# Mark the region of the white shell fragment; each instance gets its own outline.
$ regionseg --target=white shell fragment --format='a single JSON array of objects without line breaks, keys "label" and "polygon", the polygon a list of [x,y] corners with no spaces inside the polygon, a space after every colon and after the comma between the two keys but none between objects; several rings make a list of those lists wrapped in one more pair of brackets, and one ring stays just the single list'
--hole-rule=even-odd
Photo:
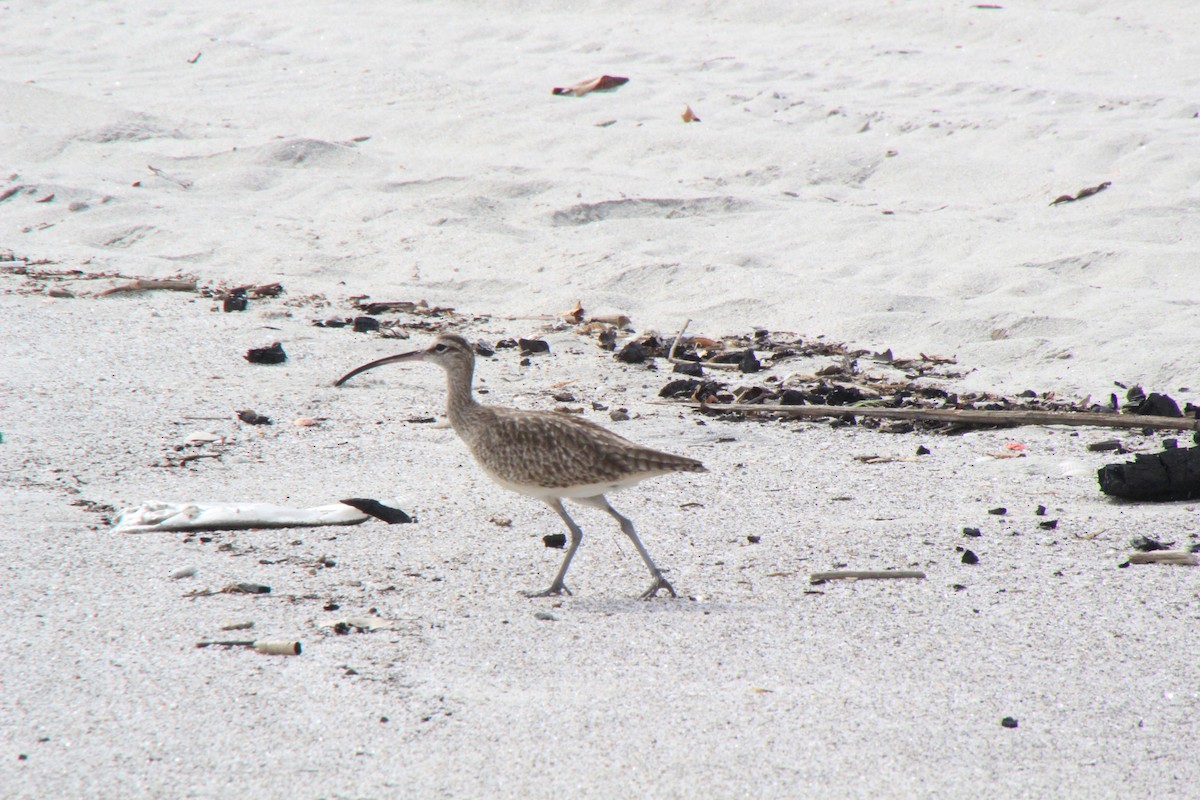
[{"label": "white shell fragment", "polygon": [[193,530],[228,530],[258,528],[304,527],[359,524],[371,517],[353,508],[340,503],[304,509],[293,508],[265,503],[172,503],[148,500],[139,507],[125,509],[116,518],[113,533],[139,533]]},{"label": "white shell fragment", "polygon": [[212,432],[206,431],[197,431],[188,435],[186,441],[190,444],[205,444],[223,442],[224,437]]}]

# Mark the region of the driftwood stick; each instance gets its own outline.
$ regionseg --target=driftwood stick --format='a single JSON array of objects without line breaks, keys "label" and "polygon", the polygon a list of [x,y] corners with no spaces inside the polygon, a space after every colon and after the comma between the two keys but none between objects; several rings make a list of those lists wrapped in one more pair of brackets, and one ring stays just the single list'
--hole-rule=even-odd
[{"label": "driftwood stick", "polygon": [[[698,402],[685,402],[681,404],[700,409],[719,412],[739,412],[799,417],[837,417],[852,416],[929,421],[973,425],[1017,426],[1030,425],[1063,425],[1067,426],[1196,431],[1200,429],[1200,420],[1189,417],[1171,417],[1091,412],[1071,412],[1024,410],[1000,410],[892,408],[859,406],[726,404],[706,404]],[[662,405],[679,405],[682,403],[662,401]]]},{"label": "driftwood stick", "polygon": [[816,572],[811,574],[809,580],[814,584],[834,580],[890,579],[925,579],[926,575],[923,571],[905,570],[870,571],[858,570],[834,570],[836,571]]},{"label": "driftwood stick", "polygon": [[684,359],[678,358],[675,354],[685,332],[691,320],[687,319],[680,330],[671,347],[668,356],[668,362],[676,364],[697,364],[703,367],[718,369],[736,370],[740,368],[738,363],[729,363],[709,361],[695,362]]},{"label": "driftwood stick", "polygon": [[1186,551],[1158,550],[1159,551],[1142,552],[1130,554],[1128,560],[1129,564],[1143,564],[1158,563],[1188,566],[1200,565],[1200,558],[1197,554]]},{"label": "driftwood stick", "polygon": [[95,297],[103,297],[119,293],[155,290],[186,291],[195,291],[197,287],[197,281],[193,279],[146,279],[138,278],[124,284],[118,285],[97,293]]}]

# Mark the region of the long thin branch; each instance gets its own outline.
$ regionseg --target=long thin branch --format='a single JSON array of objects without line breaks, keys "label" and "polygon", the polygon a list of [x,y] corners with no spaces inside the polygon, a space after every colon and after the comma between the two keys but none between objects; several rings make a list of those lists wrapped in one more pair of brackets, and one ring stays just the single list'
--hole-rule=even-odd
[{"label": "long thin branch", "polygon": [[[848,406],[808,405],[709,404],[686,401],[683,405],[710,411],[767,414],[795,417],[842,417],[847,416],[928,421],[976,425],[1018,426],[1027,425],[1062,425],[1066,426],[1195,431],[1200,430],[1200,420],[1189,417],[1171,417],[1089,412],[1067,412],[1024,410],[1000,410],[891,408]],[[661,401],[665,405],[679,405],[679,402]]]}]

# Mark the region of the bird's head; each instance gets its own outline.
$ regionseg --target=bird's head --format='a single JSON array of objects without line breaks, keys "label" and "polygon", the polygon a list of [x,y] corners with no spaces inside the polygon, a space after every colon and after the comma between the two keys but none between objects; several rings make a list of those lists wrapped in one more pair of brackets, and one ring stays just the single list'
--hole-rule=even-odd
[{"label": "bird's head", "polygon": [[454,334],[444,334],[439,336],[427,348],[386,357],[357,367],[337,380],[334,385],[339,386],[358,374],[386,364],[417,361],[433,362],[452,374],[464,372],[469,376],[474,366],[474,353],[471,345],[464,337]]}]

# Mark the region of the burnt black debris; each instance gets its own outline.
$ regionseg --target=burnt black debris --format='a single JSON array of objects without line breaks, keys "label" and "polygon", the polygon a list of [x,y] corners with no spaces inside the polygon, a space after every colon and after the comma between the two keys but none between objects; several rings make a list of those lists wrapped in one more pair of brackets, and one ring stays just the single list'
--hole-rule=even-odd
[{"label": "burnt black debris", "polygon": [[377,318],[370,316],[358,316],[353,321],[353,330],[356,332],[374,332],[380,329],[380,322]]},{"label": "burnt black debris", "polygon": [[566,546],[567,538],[565,534],[549,534],[542,537],[545,548],[556,549],[564,549]]},{"label": "burnt black debris", "polygon": [[1200,447],[1165,449],[1161,452],[1138,454],[1133,461],[1106,465],[1099,470],[1097,475],[1101,491],[1107,495],[1128,500],[1149,501],[1191,500],[1200,497]]},{"label": "burnt black debris", "polygon": [[631,341],[619,350],[614,357],[621,362],[631,364],[641,364],[646,362],[651,356],[651,352],[642,343],[635,341]]},{"label": "burnt black debris", "polygon": [[961,563],[968,565],[973,565],[978,564],[979,558],[972,550],[964,548],[962,550]]},{"label": "burnt black debris", "polygon": [[979,528],[971,527],[965,527],[962,529],[962,533],[964,536],[977,538],[982,536],[982,532]]},{"label": "burnt black debris", "polygon": [[287,356],[280,342],[275,342],[270,347],[262,348],[253,348],[247,351],[245,357],[250,363],[259,364],[279,364],[287,361]]},{"label": "burnt black debris", "polygon": [[1133,410],[1134,414],[1145,415],[1175,417],[1183,417],[1182,413],[1176,401],[1167,395],[1153,392],[1144,397]]},{"label": "burnt black debris", "polygon": [[272,418],[259,414],[251,409],[244,409],[237,412],[238,419],[246,424],[255,425],[272,425]]},{"label": "burnt black debris", "polygon": [[526,339],[522,338],[517,341],[520,348],[520,355],[527,356],[538,354],[549,353],[550,349],[549,344],[543,340],[539,339]]},{"label": "burnt black debris", "polygon": [[1175,542],[1164,542],[1145,536],[1139,536],[1130,541],[1130,545],[1136,550],[1143,552],[1148,552],[1164,550],[1169,550],[1174,546]]},{"label": "burnt black debris", "polygon": [[495,350],[482,341],[477,341],[474,348],[476,355],[483,357],[490,357],[494,355]]},{"label": "burnt black debris", "polygon": [[233,289],[226,293],[222,300],[222,308],[224,312],[236,312],[245,311],[248,306],[248,302],[247,291],[245,287]]}]

